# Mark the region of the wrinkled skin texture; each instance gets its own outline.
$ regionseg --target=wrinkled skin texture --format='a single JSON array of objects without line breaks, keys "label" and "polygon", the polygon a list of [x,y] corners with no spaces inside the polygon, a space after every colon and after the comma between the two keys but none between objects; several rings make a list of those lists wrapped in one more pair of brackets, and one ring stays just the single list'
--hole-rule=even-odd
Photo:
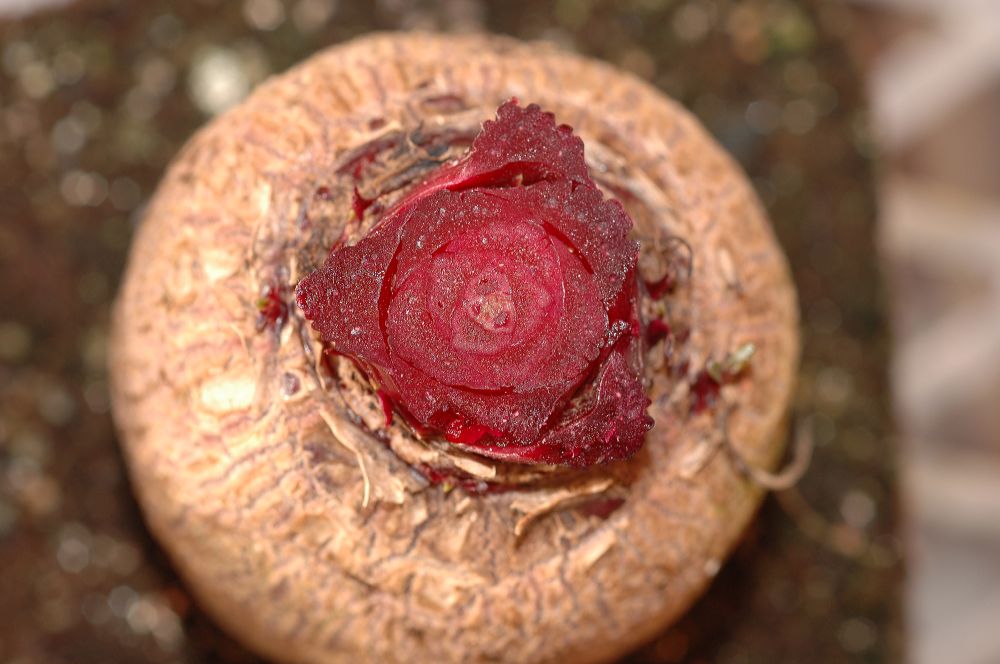
[{"label": "wrinkled skin texture", "polygon": [[619,202],[605,199],[586,171],[582,140],[534,104],[523,109],[513,100],[500,107],[495,121],[486,122],[465,158],[436,172],[399,202],[365,238],[353,245],[333,250],[322,267],[302,280],[296,290],[297,303],[331,348],[354,359],[418,430],[443,434],[450,442],[488,457],[517,462],[587,466],[633,456],[652,424],[640,376],[639,323],[636,311],[636,264],[639,244],[629,238],[632,222]]}]

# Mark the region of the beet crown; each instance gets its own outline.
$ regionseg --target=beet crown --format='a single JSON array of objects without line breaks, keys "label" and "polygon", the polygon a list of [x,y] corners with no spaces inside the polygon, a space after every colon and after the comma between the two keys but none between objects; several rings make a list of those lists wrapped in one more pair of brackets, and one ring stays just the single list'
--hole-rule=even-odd
[{"label": "beet crown", "polygon": [[365,237],[353,245],[332,250],[323,266],[298,283],[295,300],[332,349],[354,359],[415,428],[443,433],[450,442],[489,457],[520,462],[585,466],[629,457],[638,450],[652,421],[645,412],[649,403],[642,385],[636,282],[638,244],[628,236],[633,224],[621,204],[604,196],[586,172],[582,140],[534,104],[523,108],[511,100],[500,107],[495,121],[486,122],[465,158],[443,167],[401,199]]}]

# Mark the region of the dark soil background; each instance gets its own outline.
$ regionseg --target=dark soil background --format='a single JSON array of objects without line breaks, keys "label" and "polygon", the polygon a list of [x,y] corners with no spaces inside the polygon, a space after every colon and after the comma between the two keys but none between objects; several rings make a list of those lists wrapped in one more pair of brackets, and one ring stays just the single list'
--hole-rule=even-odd
[{"label": "dark soil background", "polygon": [[901,660],[901,569],[892,430],[888,417],[884,304],[873,245],[874,203],[871,157],[860,80],[849,54],[854,20],[838,2],[773,0],[692,0],[448,2],[293,0],[111,2],[94,0],[20,20],[0,21],[0,523],[0,661],[16,663],[253,662],[258,660],[222,634],[193,602],[144,527],[128,484],[109,415],[105,363],[108,316],[135,224],[167,163],[196,128],[252,85],[323,47],[375,29],[485,30],[554,41],[635,72],[690,107],[745,167],[769,209],[793,266],[802,306],[805,343],[796,413],[811,420],[817,445],[811,469],[797,488],[773,496],[705,598],[680,624],[630,657],[629,662],[883,662]]}]

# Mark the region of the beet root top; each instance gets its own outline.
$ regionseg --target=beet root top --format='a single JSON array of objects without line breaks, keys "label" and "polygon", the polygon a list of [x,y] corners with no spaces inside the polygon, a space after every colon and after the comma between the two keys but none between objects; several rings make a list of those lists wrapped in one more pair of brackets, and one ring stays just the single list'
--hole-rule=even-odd
[{"label": "beet root top", "polygon": [[633,224],[619,202],[605,199],[586,171],[583,142],[536,105],[523,108],[512,100],[499,108],[496,121],[486,122],[467,155],[455,164],[444,166],[408,194],[358,243],[333,250],[322,267],[302,280],[295,291],[298,304],[332,349],[355,359],[417,428],[442,434],[450,441],[489,457],[512,461],[585,466],[629,457],[637,451],[653,421],[644,413],[648,402],[641,384],[636,282],[637,242],[628,236]]},{"label": "beet root top", "polygon": [[[706,588],[760,504],[761,492],[719,447],[723,417],[731,451],[755,468],[773,468],[781,454],[798,350],[796,301],[786,264],[746,176],[687,112],[630,74],[547,46],[485,36],[375,35],[329,49],[270,82],[194,136],[166,173],[138,228],[113,319],[110,366],[113,409],[134,488],[150,527],[202,606],[233,635],[273,660],[296,662],[593,662],[614,660],[675,620]],[[571,130],[535,108],[504,105],[511,97],[537,103]]]}]

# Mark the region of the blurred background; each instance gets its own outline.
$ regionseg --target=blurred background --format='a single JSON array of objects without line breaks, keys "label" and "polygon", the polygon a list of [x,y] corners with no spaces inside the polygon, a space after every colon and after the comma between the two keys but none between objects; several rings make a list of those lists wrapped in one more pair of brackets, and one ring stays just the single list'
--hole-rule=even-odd
[{"label": "blurred background", "polygon": [[123,467],[109,416],[105,364],[108,316],[133,230],[169,159],[198,126],[240,100],[259,82],[326,46],[375,29],[487,30],[549,41],[627,68],[687,105],[744,166],[770,213],[793,267],[802,305],[805,345],[796,410],[812,422],[816,446],[812,468],[797,488],[775,494],[705,598],[683,621],[628,658],[633,662],[895,662],[981,664],[1000,662],[1000,278],[1000,0],[463,0],[214,0],[119,2],[108,0],[0,0],[0,661],[13,663],[256,662],[201,613],[143,527]]},{"label": "blurred background", "polygon": [[1000,3],[993,0],[867,0],[855,3],[867,27],[858,38],[870,97],[875,134],[884,165],[879,182],[879,247],[890,290],[894,337],[892,383],[897,420],[904,442],[900,454],[903,504],[907,513],[906,543],[909,574],[906,586],[909,653],[913,662],[1000,662],[1000,462],[1000,61]]}]

